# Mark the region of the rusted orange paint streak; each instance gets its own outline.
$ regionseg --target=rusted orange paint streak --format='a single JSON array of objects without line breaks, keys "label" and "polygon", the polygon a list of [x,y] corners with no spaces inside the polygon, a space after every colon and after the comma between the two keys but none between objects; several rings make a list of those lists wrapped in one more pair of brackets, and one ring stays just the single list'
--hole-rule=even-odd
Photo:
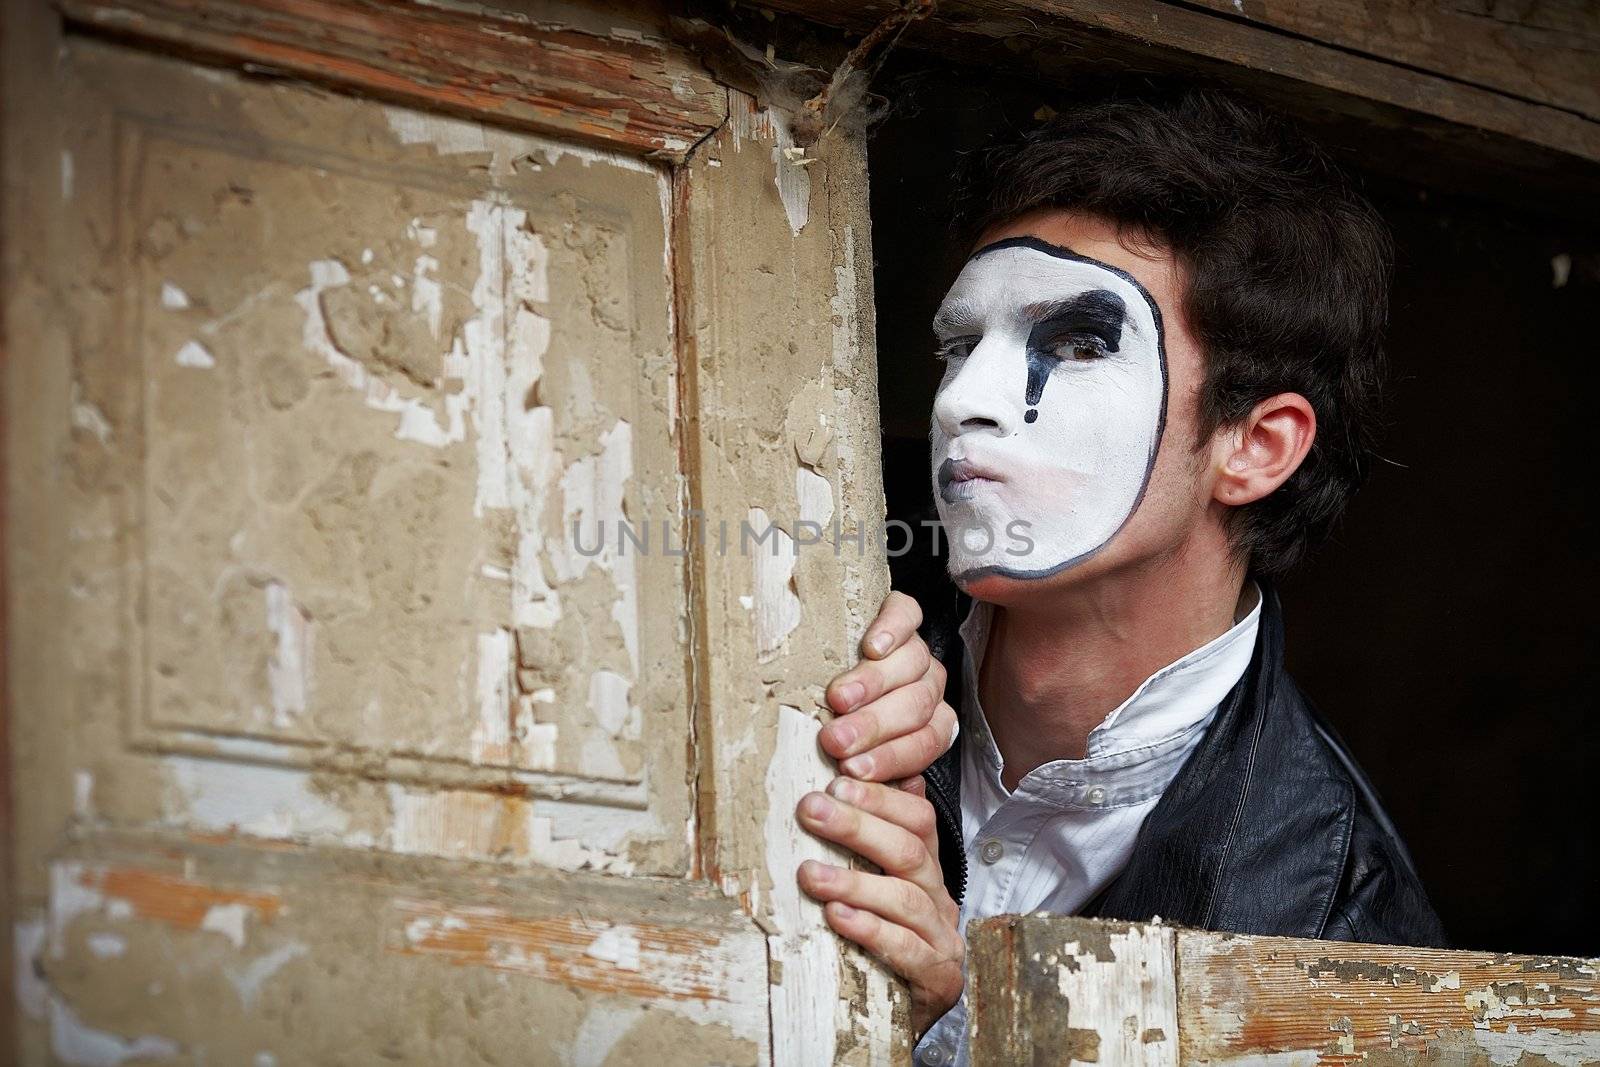
[{"label": "rusted orange paint streak", "polygon": [[[487,908],[451,908],[427,902],[403,901],[395,903],[402,929],[391,949],[404,954],[441,956],[455,964],[515,972],[587,990],[627,995],[635,998],[683,1001],[732,1001],[728,977],[720,969],[722,939],[705,932],[642,922],[617,924],[570,916],[530,919]],[[593,952],[597,942],[609,933],[628,944],[627,960],[615,962]]]},{"label": "rusted orange paint streak", "polygon": [[131,867],[87,868],[79,877],[80,884],[109,898],[127,902],[138,917],[185,929],[199,929],[211,908],[220,905],[243,905],[253,910],[261,921],[269,922],[276,918],[282,906],[279,896],[268,892],[227,889],[196,882],[160,872]]}]

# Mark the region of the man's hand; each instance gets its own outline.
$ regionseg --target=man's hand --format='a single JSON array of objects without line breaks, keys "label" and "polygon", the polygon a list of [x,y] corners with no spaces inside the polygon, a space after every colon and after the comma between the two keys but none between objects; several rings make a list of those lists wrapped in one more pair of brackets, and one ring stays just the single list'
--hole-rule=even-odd
[{"label": "man's hand", "polygon": [[944,886],[938,855],[935,817],[920,776],[897,787],[839,777],[829,784],[827,793],[813,792],[802,798],[797,812],[802,826],[820,838],[846,848],[881,868],[881,875],[808,860],[797,871],[800,888],[824,904],[825,919],[833,930],[880,958],[907,982],[911,990],[913,1023],[918,1037],[954,1005],[962,992],[965,943],[959,931],[959,910]]},{"label": "man's hand", "polygon": [[826,701],[839,716],[821,730],[820,743],[825,753],[840,761],[840,768],[846,775],[866,781],[890,781],[918,775],[949,748],[955,736],[956,714],[943,700],[946,673],[916,631],[923,618],[916,600],[902,593],[891,591],[861,642],[862,661],[829,683]]}]

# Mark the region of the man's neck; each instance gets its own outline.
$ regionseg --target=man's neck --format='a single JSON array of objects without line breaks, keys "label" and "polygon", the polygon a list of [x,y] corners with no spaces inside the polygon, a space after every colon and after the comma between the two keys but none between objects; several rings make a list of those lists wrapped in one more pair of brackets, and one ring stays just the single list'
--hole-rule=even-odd
[{"label": "man's neck", "polygon": [[1090,733],[1152,674],[1221,635],[1232,627],[1244,579],[1242,568],[1187,568],[1168,560],[1131,573],[1120,572],[1028,602],[995,608],[979,680],[979,697],[1004,766],[1004,785],[1013,790],[1027,773],[1052,760],[1084,758]]}]

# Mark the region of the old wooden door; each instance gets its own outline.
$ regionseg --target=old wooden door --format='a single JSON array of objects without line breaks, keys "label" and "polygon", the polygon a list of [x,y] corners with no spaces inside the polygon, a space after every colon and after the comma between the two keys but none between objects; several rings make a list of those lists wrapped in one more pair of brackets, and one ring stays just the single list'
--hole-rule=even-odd
[{"label": "old wooden door", "polygon": [[[667,40],[655,15],[522,3],[516,15],[373,0],[73,0],[12,5],[6,21],[5,533],[16,1059],[26,1063],[817,1064],[900,1060],[886,975],[838,947],[791,878],[808,845],[791,828],[792,803],[827,773],[813,746],[821,684],[842,666],[884,585],[870,552],[792,551],[798,520],[849,526],[880,516],[863,154],[844,129],[808,150],[791,144],[783,117],[724,87]],[[742,527],[778,531],[749,552]]]}]

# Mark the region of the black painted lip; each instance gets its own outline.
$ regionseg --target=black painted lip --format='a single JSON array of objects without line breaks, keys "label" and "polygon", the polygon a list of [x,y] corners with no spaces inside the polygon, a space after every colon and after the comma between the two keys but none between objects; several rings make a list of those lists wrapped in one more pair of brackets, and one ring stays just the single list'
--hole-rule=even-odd
[{"label": "black painted lip", "polygon": [[974,481],[1002,482],[1006,480],[990,469],[978,465],[967,459],[945,459],[938,468],[937,477],[938,486],[942,497],[948,501],[956,498],[963,484]]}]

